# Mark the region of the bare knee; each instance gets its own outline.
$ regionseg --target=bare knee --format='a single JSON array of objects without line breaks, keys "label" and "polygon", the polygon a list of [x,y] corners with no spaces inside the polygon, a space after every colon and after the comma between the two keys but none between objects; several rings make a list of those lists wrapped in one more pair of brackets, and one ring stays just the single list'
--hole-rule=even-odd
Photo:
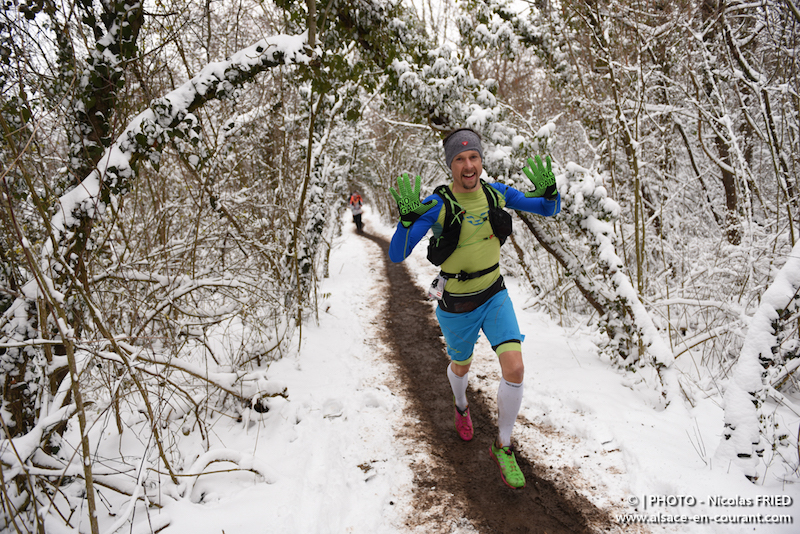
[{"label": "bare knee", "polygon": [[[465,364],[451,361],[450,367],[456,376],[462,377],[467,374],[470,368],[471,364],[469,362]],[[471,362],[471,357],[470,360]]]},{"label": "bare knee", "polygon": [[509,382],[517,384],[522,383],[524,379],[524,365],[519,365],[511,368],[503,369],[503,378]]},{"label": "bare knee", "polygon": [[498,355],[500,360],[502,375],[505,380],[512,383],[522,383],[524,378],[524,364],[522,358],[521,352],[515,351],[508,351]]}]

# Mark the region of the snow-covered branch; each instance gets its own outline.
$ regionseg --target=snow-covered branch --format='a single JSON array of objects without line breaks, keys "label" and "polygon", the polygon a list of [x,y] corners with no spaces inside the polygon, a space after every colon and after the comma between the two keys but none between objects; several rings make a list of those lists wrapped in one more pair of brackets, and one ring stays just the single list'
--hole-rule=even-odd
[{"label": "snow-covered branch", "polygon": [[[725,423],[724,434],[715,456],[724,462],[735,463],[750,480],[759,479],[759,460],[767,448],[765,432],[766,427],[777,423],[763,410],[767,395],[770,373],[779,376],[788,371],[776,350],[778,346],[778,331],[781,315],[786,309],[797,310],[800,305],[800,243],[798,243],[768,289],[764,292],[759,306],[749,323],[744,345],[726,386],[724,395]],[[771,427],[770,435],[776,432]],[[792,361],[791,367],[796,367]]]}]

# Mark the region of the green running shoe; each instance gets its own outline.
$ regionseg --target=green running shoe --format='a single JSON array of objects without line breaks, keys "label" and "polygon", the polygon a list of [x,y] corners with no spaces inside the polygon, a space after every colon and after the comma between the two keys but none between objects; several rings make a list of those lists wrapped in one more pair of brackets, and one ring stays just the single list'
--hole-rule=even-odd
[{"label": "green running shoe", "polygon": [[523,488],[526,482],[525,478],[516,461],[512,446],[497,448],[494,441],[491,446],[491,455],[500,469],[503,482],[510,487],[516,489]]}]

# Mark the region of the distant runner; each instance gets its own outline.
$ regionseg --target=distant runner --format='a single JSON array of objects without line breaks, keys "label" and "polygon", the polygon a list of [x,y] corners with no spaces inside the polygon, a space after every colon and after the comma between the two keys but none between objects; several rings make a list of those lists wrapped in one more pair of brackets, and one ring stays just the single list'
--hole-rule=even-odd
[{"label": "distant runner", "polygon": [[354,191],[351,196],[349,200],[349,205],[352,212],[354,222],[357,228],[357,232],[361,232],[363,227],[362,218],[363,209],[362,208],[363,204],[363,200],[360,194],[356,191]]},{"label": "distant runner", "polygon": [[534,191],[525,193],[500,183],[488,183],[481,180],[483,155],[480,135],[468,128],[460,128],[449,133],[443,142],[446,163],[452,174],[452,184],[439,186],[433,194],[420,201],[420,176],[416,177],[413,190],[407,172],[397,179],[398,189],[389,188],[398,205],[401,216],[390,244],[389,256],[392,262],[402,262],[430,229],[433,233],[428,250],[428,258],[434,265],[441,266],[441,271],[432,284],[429,295],[439,301],[436,313],[451,361],[446,370],[453,394],[455,427],[461,439],[468,441],[474,436],[466,393],[474,346],[482,329],[498,356],[502,373],[497,395],[499,434],[491,446],[491,455],[500,468],[502,480],[513,489],[525,487],[525,478],[518,466],[511,441],[512,431],[522,402],[524,369],[520,344],[525,338],[520,332],[515,313],[499,269],[500,246],[511,233],[511,215],[502,208],[507,208],[549,216],[558,214],[562,206],[548,155],[545,166],[538,155],[523,170],[534,186]]}]

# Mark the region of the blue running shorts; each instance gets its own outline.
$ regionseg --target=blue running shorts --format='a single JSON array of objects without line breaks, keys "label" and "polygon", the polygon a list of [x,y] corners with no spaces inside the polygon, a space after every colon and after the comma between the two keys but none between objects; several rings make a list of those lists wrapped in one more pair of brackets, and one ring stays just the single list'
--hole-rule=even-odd
[{"label": "blue running shorts", "polygon": [[495,347],[510,341],[522,342],[525,338],[521,334],[511,300],[506,289],[503,289],[483,304],[474,310],[464,313],[453,313],[444,311],[437,307],[436,315],[446,342],[448,356],[458,364],[467,364],[471,359],[475,344],[479,338],[482,329],[490,344]]}]

